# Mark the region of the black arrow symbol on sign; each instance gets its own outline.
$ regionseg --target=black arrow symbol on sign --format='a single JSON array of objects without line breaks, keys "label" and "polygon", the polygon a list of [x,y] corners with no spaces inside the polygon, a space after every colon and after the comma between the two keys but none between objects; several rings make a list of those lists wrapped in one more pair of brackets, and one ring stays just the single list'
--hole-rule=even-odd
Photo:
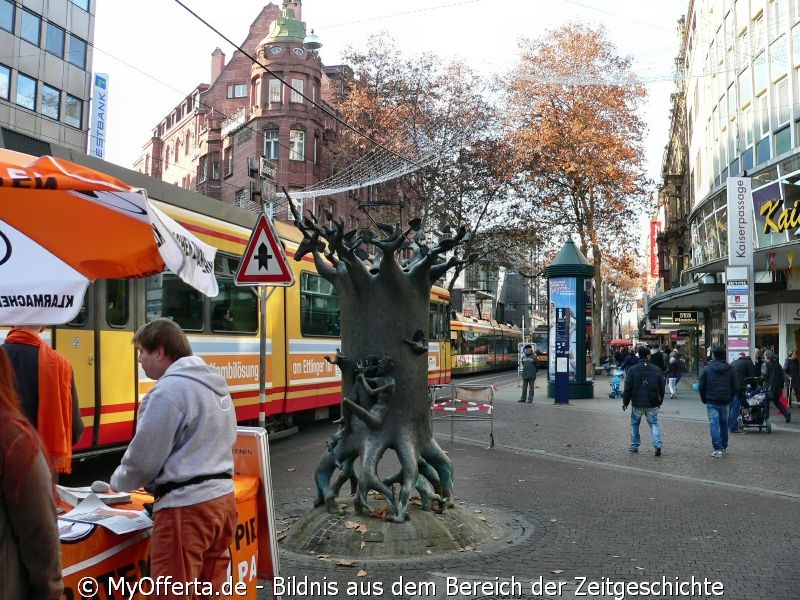
[{"label": "black arrow symbol on sign", "polygon": [[262,242],[258,248],[258,252],[256,256],[258,263],[258,267],[259,271],[262,267],[268,271],[269,269],[269,259],[274,258],[269,252],[269,248],[266,244]]}]

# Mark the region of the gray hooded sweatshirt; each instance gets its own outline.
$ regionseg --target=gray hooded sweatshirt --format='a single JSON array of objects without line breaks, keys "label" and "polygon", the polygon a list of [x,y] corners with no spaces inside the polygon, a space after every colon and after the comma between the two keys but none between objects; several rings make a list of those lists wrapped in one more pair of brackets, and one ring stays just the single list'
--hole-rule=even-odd
[{"label": "gray hooded sweatshirt", "polygon": [[[175,361],[142,400],[135,435],[109,482],[115,490],[133,490],[143,486],[153,493],[155,485],[186,481],[195,477],[221,473],[233,474],[232,448],[237,436],[237,423],[233,403],[225,379],[198,357],[190,356]],[[173,490],[156,502],[154,509],[188,506],[215,499],[234,491],[232,479],[214,479]]]}]

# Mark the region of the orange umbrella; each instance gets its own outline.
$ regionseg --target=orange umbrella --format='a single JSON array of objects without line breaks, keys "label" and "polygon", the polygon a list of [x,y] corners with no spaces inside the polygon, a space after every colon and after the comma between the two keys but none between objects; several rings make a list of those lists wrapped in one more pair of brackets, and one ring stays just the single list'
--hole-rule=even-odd
[{"label": "orange umbrella", "polygon": [[144,190],[135,189],[108,175],[70,162],[47,156],[39,158],[0,148],[0,325],[65,323],[77,315],[88,283],[99,278],[145,277],[170,269],[186,282],[207,295],[216,296],[218,292],[213,266],[216,249],[206,244],[150,203]]}]

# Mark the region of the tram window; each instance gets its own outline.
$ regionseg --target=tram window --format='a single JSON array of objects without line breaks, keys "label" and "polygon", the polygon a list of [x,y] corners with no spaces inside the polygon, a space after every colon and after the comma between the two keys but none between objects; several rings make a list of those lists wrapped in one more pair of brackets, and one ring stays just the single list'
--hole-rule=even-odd
[{"label": "tram window", "polygon": [[332,284],[320,276],[313,273],[303,272],[301,276],[300,301],[300,315],[301,333],[305,336],[340,336],[340,324],[339,301],[337,293]]},{"label": "tram window", "polygon": [[430,306],[429,331],[429,339],[433,341],[440,340],[444,340],[448,339],[449,331],[449,314],[447,305],[435,302],[431,302]]},{"label": "tram window", "polygon": [[88,320],[88,298],[87,300],[88,292],[84,297],[78,313],[74,319],[65,324],[69,326],[80,327],[87,325]]},{"label": "tram window", "polygon": [[127,324],[129,317],[129,305],[130,283],[128,280],[120,279],[106,281],[106,319],[109,326],[114,327],[123,327]]},{"label": "tram window", "polygon": [[171,319],[180,325],[182,329],[198,331],[203,328],[203,298],[202,294],[170,273],[163,273],[147,279],[146,290],[146,320],[150,321],[162,317]]},{"label": "tram window", "polygon": [[255,333],[258,328],[258,299],[252,288],[235,286],[234,277],[238,269],[240,261],[238,257],[217,253],[215,260],[215,274],[219,288],[219,293],[211,302],[211,330],[217,332],[230,332]]}]

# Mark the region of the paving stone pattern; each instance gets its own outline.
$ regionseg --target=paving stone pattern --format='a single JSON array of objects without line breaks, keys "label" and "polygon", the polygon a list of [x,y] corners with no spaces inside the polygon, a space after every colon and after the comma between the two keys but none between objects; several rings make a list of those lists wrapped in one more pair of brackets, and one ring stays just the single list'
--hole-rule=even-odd
[{"label": "paving stone pattern", "polygon": [[[678,398],[666,401],[660,417],[665,455],[653,456],[647,424],[642,422],[640,453],[629,454],[629,412],[622,412],[620,399],[607,399],[608,380],[600,377],[595,386],[595,399],[575,400],[561,407],[545,397],[544,378],[539,378],[534,405],[518,404],[518,385],[511,375],[495,394],[494,450],[486,449],[489,425],[483,421],[457,422],[452,445],[449,422],[436,421],[437,439],[454,461],[455,501],[471,509],[504,511],[517,526],[504,545],[439,556],[425,554],[401,560],[371,560],[352,552],[350,567],[285,549],[281,553],[280,576],[307,585],[284,590],[283,598],[511,598],[699,598],[800,600],[800,426],[777,419],[772,434],[751,432],[732,436],[728,453],[719,460],[710,456],[712,450],[705,411],[689,381],[682,381]],[[336,426],[319,423],[270,446],[277,528],[289,531],[300,515],[311,509],[314,495],[313,473],[327,437]],[[620,590],[620,586],[663,581],[683,590],[648,594]],[[689,594],[693,577],[696,593],[704,580],[724,586],[723,596],[706,593]],[[397,466],[389,463],[384,470],[390,474]],[[265,588],[258,597],[271,597]]]}]

